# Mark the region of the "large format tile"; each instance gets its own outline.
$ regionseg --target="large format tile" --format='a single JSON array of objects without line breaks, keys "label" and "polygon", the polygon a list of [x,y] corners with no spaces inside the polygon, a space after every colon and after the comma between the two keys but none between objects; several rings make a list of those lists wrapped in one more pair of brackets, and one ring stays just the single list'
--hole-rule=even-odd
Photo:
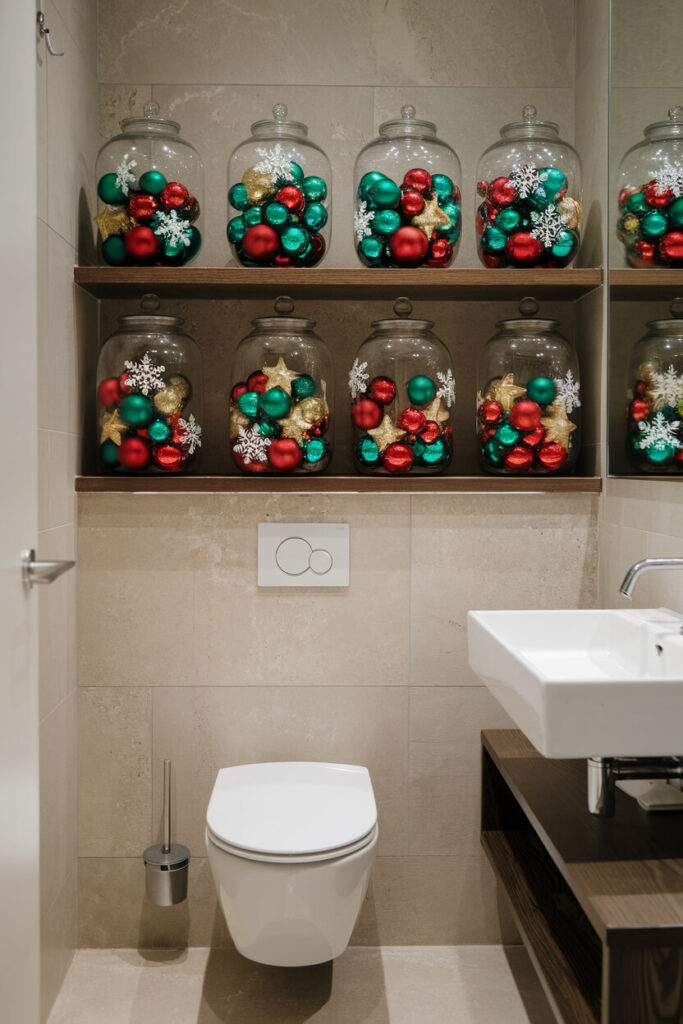
[{"label": "large format tile", "polygon": [[40,880],[41,903],[49,907],[54,904],[68,877],[75,875],[77,852],[77,690],[73,691],[40,722],[40,837],[41,841]]},{"label": "large format tile", "polygon": [[45,1020],[58,995],[77,947],[77,869],[75,859],[71,872],[64,878],[53,901],[41,898],[40,913],[40,950],[41,1022]]},{"label": "large format tile", "polygon": [[[56,707],[77,684],[76,664],[77,634],[75,615],[78,576],[76,568],[70,570],[47,587],[38,587],[37,595],[39,614],[39,679],[40,717],[41,721]],[[61,527],[40,532],[37,541],[38,558],[48,560],[75,560],[75,525],[68,524]]]}]

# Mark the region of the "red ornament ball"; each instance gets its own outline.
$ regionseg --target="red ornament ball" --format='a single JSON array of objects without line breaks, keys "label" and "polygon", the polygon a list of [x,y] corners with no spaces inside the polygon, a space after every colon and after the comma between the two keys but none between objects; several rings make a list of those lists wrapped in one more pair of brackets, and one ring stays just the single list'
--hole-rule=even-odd
[{"label": "red ornament ball", "polygon": [[413,435],[417,434],[422,430],[426,423],[426,418],[423,412],[417,409],[409,408],[403,411],[399,416],[397,422],[397,426],[408,433]]},{"label": "red ornament ball", "polygon": [[673,231],[665,234],[659,241],[659,252],[661,257],[668,263],[679,265],[683,260],[683,231]]},{"label": "red ornament ball", "polygon": [[194,196],[190,194],[181,211],[182,218],[193,224],[199,216],[200,210],[198,202]]},{"label": "red ornament ball", "polygon": [[237,468],[246,473],[260,473],[267,472],[270,468],[267,462],[261,462],[255,461],[245,462],[243,456],[233,449],[232,456]]},{"label": "red ornament ball", "polygon": [[158,444],[153,447],[152,454],[155,462],[166,471],[173,472],[179,471],[182,467],[184,459],[181,449],[171,444]]},{"label": "red ornament ball", "polygon": [[122,396],[119,378],[114,377],[103,380],[99,385],[97,391],[97,399],[100,404],[107,406],[114,404],[119,404]]},{"label": "red ornament ball", "polygon": [[417,227],[405,225],[398,228],[390,238],[389,243],[390,252],[393,260],[402,267],[413,267],[419,265],[424,259],[427,253],[429,243],[425,234]]},{"label": "red ornament ball", "polygon": [[484,207],[485,219],[487,223],[494,223],[496,218],[500,210],[500,206],[487,200],[485,200]]},{"label": "red ornament ball", "polygon": [[393,442],[385,450],[382,457],[382,461],[385,469],[392,473],[401,473],[410,471],[414,461],[414,454],[412,448],[408,445],[398,442]]},{"label": "red ornament ball", "polygon": [[124,371],[119,378],[119,386],[121,395],[126,395],[132,393],[132,387],[127,383],[129,378],[129,371]]},{"label": "red ornament ball", "polygon": [[488,189],[488,183],[484,180],[479,180],[476,187],[478,195],[485,196]]},{"label": "red ornament ball", "polygon": [[268,262],[276,256],[280,245],[279,236],[273,228],[266,224],[257,224],[249,227],[243,236],[242,243],[243,250],[246,255],[257,262]]},{"label": "red ornament ball", "polygon": [[481,208],[478,208],[475,215],[475,229],[477,236],[481,236],[483,234],[484,226],[484,221],[480,212]]},{"label": "red ornament ball", "polygon": [[504,257],[499,255],[491,254],[481,251],[480,254],[484,265],[490,268],[497,268],[506,266],[506,261]]},{"label": "red ornament ball", "polygon": [[405,217],[411,217],[420,213],[424,209],[425,201],[421,193],[414,188],[404,191],[399,202],[399,210]]},{"label": "red ornament ball", "polygon": [[542,466],[550,471],[555,471],[561,467],[567,458],[567,451],[559,444],[554,442],[542,445],[538,453],[538,459]]},{"label": "red ornament ball", "polygon": [[486,194],[487,200],[499,206],[509,205],[517,198],[514,186],[508,177],[500,176],[493,180],[488,186]]},{"label": "red ornament ball", "polygon": [[285,472],[293,470],[301,463],[303,455],[299,446],[293,438],[281,438],[283,439],[273,440],[268,448],[268,461],[273,468],[279,471]]},{"label": "red ornament ball", "polygon": [[142,262],[153,259],[157,252],[158,246],[158,239],[150,227],[142,225],[138,225],[126,232],[123,236],[124,248],[127,256],[133,261]]},{"label": "red ornament ball", "polygon": [[159,204],[155,196],[149,194],[142,193],[131,196],[128,205],[128,214],[137,221],[145,222],[150,220],[158,210]]},{"label": "red ornament ball", "polygon": [[291,266],[292,262],[290,257],[284,253],[278,253],[275,257],[274,261],[277,266],[287,267]]},{"label": "red ornament ball", "polygon": [[264,393],[268,387],[269,379],[265,374],[259,371],[256,371],[249,376],[247,382],[247,390],[256,392],[260,394]]},{"label": "red ornament ball", "polygon": [[396,386],[391,378],[384,376],[376,376],[370,383],[368,390],[368,396],[383,405],[390,405],[394,400],[396,396]]},{"label": "red ornament ball", "polygon": [[533,452],[527,447],[517,445],[510,450],[505,457],[505,466],[510,469],[519,470],[527,469],[531,464],[533,460]]},{"label": "red ornament ball", "polygon": [[410,170],[405,174],[402,185],[406,189],[413,189],[418,192],[423,193],[431,189],[432,183],[431,175],[427,170],[420,168],[415,168]]},{"label": "red ornament ball", "polygon": [[650,411],[649,403],[639,398],[637,398],[632,402],[630,410],[630,417],[633,421],[637,422],[646,418]]},{"label": "red ornament ball", "polygon": [[627,187],[621,189],[618,196],[618,205],[620,209],[626,206],[628,200],[638,189],[631,187]]},{"label": "red ornament ball", "polygon": [[383,412],[381,405],[377,402],[370,398],[359,398],[352,404],[352,418],[355,426],[362,430],[367,430],[372,429],[378,426],[382,420]]},{"label": "red ornament ball", "polygon": [[313,233],[310,237],[311,250],[305,258],[301,262],[305,265],[314,265],[322,259],[326,247],[324,238],[318,233]]},{"label": "red ornament ball", "polygon": [[678,462],[679,463],[683,462],[683,449],[678,449],[674,454],[674,461]]},{"label": "red ornament ball", "polygon": [[488,425],[493,425],[499,422],[503,415],[503,408],[500,402],[492,400],[486,400],[481,405],[479,409],[479,418],[482,423]]},{"label": "red ornament ball", "polygon": [[448,266],[453,256],[453,247],[445,238],[433,237],[429,245],[427,260],[428,266],[435,267],[443,267]]},{"label": "red ornament ball", "polygon": [[146,467],[150,459],[150,447],[147,441],[137,436],[128,438],[124,439],[118,449],[118,458],[121,465],[130,469],[140,469]]},{"label": "red ornament ball", "polygon": [[231,398],[234,403],[237,403],[241,395],[245,394],[249,389],[248,385],[244,382],[237,382],[233,387],[231,393]]},{"label": "red ornament ball", "polygon": [[656,180],[651,180],[643,190],[646,201],[650,207],[659,208],[667,207],[673,198],[673,189],[660,189]]},{"label": "red ornament ball", "polygon": [[543,253],[543,243],[528,232],[516,232],[508,238],[505,247],[505,253],[509,260],[518,266],[531,266],[537,263]]},{"label": "red ornament ball", "polygon": [[639,262],[647,264],[654,263],[655,257],[655,244],[641,239],[635,241],[634,250]]},{"label": "red ornament ball", "polygon": [[278,191],[275,197],[275,201],[282,203],[291,213],[298,214],[303,212],[305,205],[305,197],[301,190],[294,185],[286,185]]},{"label": "red ornament ball", "polygon": [[514,403],[509,415],[511,424],[518,430],[532,431],[541,425],[541,408],[537,403],[528,399],[522,399]]},{"label": "red ornament ball", "polygon": [[457,204],[460,204],[461,198],[461,192],[458,185],[455,183],[452,195],[452,201]]},{"label": "red ornament ball", "polygon": [[527,446],[533,448],[537,447],[543,440],[545,436],[545,429],[539,425],[538,427],[526,434],[522,439],[522,443]]},{"label": "red ornament ball", "polygon": [[169,211],[173,209],[179,210],[186,205],[190,196],[187,188],[179,182],[169,182],[163,189],[160,194],[160,200],[161,204],[165,210]]},{"label": "red ornament ball", "polygon": [[420,438],[426,443],[432,443],[439,437],[441,433],[438,422],[431,420],[427,420],[419,434]]}]

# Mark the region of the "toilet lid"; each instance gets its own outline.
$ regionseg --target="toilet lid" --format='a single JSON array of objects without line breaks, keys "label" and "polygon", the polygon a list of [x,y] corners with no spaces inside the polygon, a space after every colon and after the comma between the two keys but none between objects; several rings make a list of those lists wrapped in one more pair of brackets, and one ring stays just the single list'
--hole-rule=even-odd
[{"label": "toilet lid", "polygon": [[289,857],[315,854],[347,847],[369,836],[377,822],[377,811],[370,777],[366,767],[312,762],[278,762],[230,767],[219,770],[207,811],[207,825],[210,833],[222,842],[246,851]]}]

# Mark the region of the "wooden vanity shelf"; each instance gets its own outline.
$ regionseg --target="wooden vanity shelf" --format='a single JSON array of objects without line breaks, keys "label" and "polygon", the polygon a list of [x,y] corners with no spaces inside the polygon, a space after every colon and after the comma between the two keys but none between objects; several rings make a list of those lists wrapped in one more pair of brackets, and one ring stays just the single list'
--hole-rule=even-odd
[{"label": "wooden vanity shelf", "polygon": [[589,815],[586,800],[586,763],[582,760],[551,760],[543,758],[517,729],[483,732],[482,846],[511,901],[516,923],[558,1020],[566,1024],[678,1024],[683,1018],[683,815],[677,812],[648,814],[640,809],[636,801],[617,790],[615,817],[602,820]]}]

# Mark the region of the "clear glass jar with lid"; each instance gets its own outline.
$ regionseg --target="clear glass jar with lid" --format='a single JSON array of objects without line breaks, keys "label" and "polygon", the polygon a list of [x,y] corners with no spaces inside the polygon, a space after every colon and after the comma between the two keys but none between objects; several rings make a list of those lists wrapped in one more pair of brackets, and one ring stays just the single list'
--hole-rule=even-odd
[{"label": "clear glass jar with lid", "polygon": [[566,473],[575,467],[580,448],[580,379],[578,358],[571,344],[559,333],[557,320],[536,318],[540,305],[529,296],[519,303],[520,318],[500,320],[496,325],[498,331],[486,344],[481,357],[478,376],[480,388],[477,394],[477,435],[482,467],[488,473],[520,475]]},{"label": "clear glass jar with lid", "polygon": [[627,450],[630,463],[637,472],[673,475],[683,473],[683,298],[676,298],[670,305],[671,317],[647,322],[647,333],[635,344],[631,356],[629,372],[630,384],[627,393]]},{"label": "clear glass jar with lid", "polygon": [[370,267],[447,267],[453,260],[461,230],[461,167],[457,154],[447,143],[437,137],[435,123],[416,118],[414,106],[402,106],[400,119],[387,121],[379,126],[379,135],[363,148],[356,159],[354,177],[354,228],[357,251],[361,262]]},{"label": "clear glass jar with lid", "polygon": [[97,221],[100,239],[100,251],[103,262],[114,266],[131,265],[174,266],[186,264],[196,256],[201,246],[201,235],[198,223],[204,195],[204,172],[202,160],[196,149],[180,136],[180,124],[159,116],[159,104],[150,101],[145,107],[143,116],[125,119],[121,123],[121,133],[104,144],[98,155],[96,165],[97,190],[99,201]]},{"label": "clear glass jar with lid", "polygon": [[331,233],[331,204],[332,184],[330,163],[323,149],[308,138],[308,128],[304,123],[287,119],[287,106],[277,103],[273,108],[273,119],[258,121],[251,125],[251,137],[238,145],[232,152],[228,167],[228,214],[227,235],[235,258],[244,266],[291,267],[311,267],[320,263],[329,245]]},{"label": "clear glass jar with lid", "polygon": [[455,400],[455,384],[450,353],[445,345],[432,331],[433,321],[409,318],[413,308],[409,298],[401,297],[394,304],[395,317],[372,322],[373,333],[360,346],[349,375],[355,465],[360,473],[381,475],[396,474],[431,475],[443,472],[450,463],[452,452],[452,417]]},{"label": "clear glass jar with lid", "polygon": [[181,317],[158,315],[159,301],[155,295],[143,296],[140,314],[119,317],[119,327],[105,342],[99,354],[97,370],[97,427],[100,465],[107,472],[130,473],[175,473],[192,469],[196,463],[202,443],[201,412],[201,356],[195,342],[183,329],[184,321]]},{"label": "clear glass jar with lid", "polygon": [[558,124],[539,120],[535,106],[529,105],[523,108],[522,120],[504,125],[500,130],[500,138],[483,153],[477,168],[477,193],[476,228],[480,258],[486,267],[566,267],[573,262],[579,249],[582,218],[581,201],[581,166],[578,154],[570,144],[560,138]]},{"label": "clear glass jar with lid", "polygon": [[234,463],[244,473],[304,474],[319,473],[326,469],[332,456],[333,399],[334,389],[332,361],[324,341],[314,332],[315,320],[292,315],[295,303],[287,296],[281,296],[274,303],[275,314],[253,320],[253,330],[238,344],[233,363],[230,392],[229,423],[230,446]]},{"label": "clear glass jar with lid", "polygon": [[668,112],[668,119],[650,124],[643,130],[645,138],[628,150],[620,164],[617,178],[619,217],[617,224],[617,236],[623,244],[627,263],[634,267],[683,267],[683,106],[674,106]]}]

